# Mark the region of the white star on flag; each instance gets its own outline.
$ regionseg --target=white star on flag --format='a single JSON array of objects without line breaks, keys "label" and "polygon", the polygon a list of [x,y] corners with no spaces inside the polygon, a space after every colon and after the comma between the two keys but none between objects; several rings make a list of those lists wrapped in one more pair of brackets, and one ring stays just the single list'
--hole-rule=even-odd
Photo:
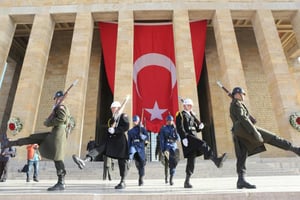
[{"label": "white star on flag", "polygon": [[159,107],[157,101],[155,101],[154,107],[151,109],[144,109],[151,114],[151,119],[150,119],[151,121],[155,119],[160,119],[160,120],[164,119],[162,117],[162,113],[163,113],[168,109],[159,109]]}]

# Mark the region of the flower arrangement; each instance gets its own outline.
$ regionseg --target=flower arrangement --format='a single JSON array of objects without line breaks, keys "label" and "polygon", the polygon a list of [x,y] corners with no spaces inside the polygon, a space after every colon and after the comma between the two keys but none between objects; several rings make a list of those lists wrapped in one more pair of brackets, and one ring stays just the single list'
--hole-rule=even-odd
[{"label": "flower arrangement", "polygon": [[11,118],[8,122],[8,130],[11,131],[11,134],[15,135],[19,133],[22,129],[23,128],[23,124],[22,123],[18,117],[15,117]]},{"label": "flower arrangement", "polygon": [[294,112],[296,113],[291,114],[289,119],[290,123],[296,130],[300,131],[300,112]]}]

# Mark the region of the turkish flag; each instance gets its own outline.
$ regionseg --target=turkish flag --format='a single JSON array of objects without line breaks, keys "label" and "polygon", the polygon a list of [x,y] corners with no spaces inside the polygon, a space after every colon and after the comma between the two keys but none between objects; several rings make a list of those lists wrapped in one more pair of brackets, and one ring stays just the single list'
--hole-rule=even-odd
[{"label": "turkish flag", "polygon": [[[135,24],[134,29],[134,49],[133,72],[133,114],[141,116],[144,124],[148,130],[157,133],[165,121],[166,116],[170,114],[174,116],[178,110],[178,100],[177,83],[174,50],[173,27],[171,23],[155,24]],[[103,51],[106,74],[112,93],[114,93],[115,67],[118,24],[113,23],[99,22],[100,35]],[[196,80],[199,83],[204,55],[206,35],[206,20],[202,21],[195,21],[190,23],[191,36]]]},{"label": "turkish flag", "polygon": [[148,130],[154,132],[159,132],[161,126],[165,124],[165,118],[170,114],[174,116],[178,110],[178,100],[177,83],[175,61],[174,51],[173,28],[172,23],[166,24],[136,24],[134,27],[134,53],[133,86],[133,113],[143,117],[142,118],[143,122]]}]

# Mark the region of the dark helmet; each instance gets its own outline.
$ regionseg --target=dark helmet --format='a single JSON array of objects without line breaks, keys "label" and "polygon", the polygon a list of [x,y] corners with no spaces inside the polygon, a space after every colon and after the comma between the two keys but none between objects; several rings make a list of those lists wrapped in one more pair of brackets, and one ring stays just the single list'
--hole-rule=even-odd
[{"label": "dark helmet", "polygon": [[168,115],[166,118],[166,121],[173,121],[174,120],[172,115]]},{"label": "dark helmet", "polygon": [[232,91],[232,95],[234,95],[238,93],[240,93],[245,95],[246,94],[244,90],[240,87],[235,87]]},{"label": "dark helmet", "polygon": [[54,100],[55,99],[64,95],[63,91],[59,90],[61,91],[57,91],[54,96]]},{"label": "dark helmet", "polygon": [[138,115],[134,115],[136,116],[132,116],[134,117],[132,118],[133,122],[136,122],[140,120],[139,116]]}]

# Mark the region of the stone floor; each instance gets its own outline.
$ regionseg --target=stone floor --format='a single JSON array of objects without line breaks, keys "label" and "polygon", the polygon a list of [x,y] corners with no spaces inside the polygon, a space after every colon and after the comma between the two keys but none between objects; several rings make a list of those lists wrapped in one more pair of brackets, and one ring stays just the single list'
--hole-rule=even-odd
[{"label": "stone floor", "polygon": [[53,162],[49,161],[41,161],[40,166],[40,182],[25,182],[25,173],[19,173],[18,169],[22,168],[25,162],[12,159],[10,164],[9,177],[7,181],[0,184],[0,199],[7,200],[46,200],[50,199],[61,200],[103,200],[117,199],[128,200],[166,200],[170,199],[175,200],[188,199],[192,200],[209,199],[245,199],[249,200],[264,199],[262,200],[300,199],[300,161],[298,157],[270,158],[250,157],[247,161],[247,180],[257,186],[257,189],[244,189],[240,190],[236,189],[235,159],[228,159],[220,169],[216,168],[210,160],[204,160],[200,157],[197,161],[194,174],[190,180],[194,187],[190,189],[183,188],[183,184],[185,175],[185,160],[181,160],[177,168],[173,186],[164,183],[164,174],[163,166],[158,162],[151,162],[147,163],[146,168],[145,185],[141,187],[137,185],[137,170],[132,165],[126,180],[127,187],[122,190],[115,190],[114,187],[119,181],[117,162],[115,162],[115,169],[112,173],[112,181],[102,180],[102,176],[103,162],[89,162],[83,170],[79,170],[70,158],[65,162],[68,173],[66,177],[66,190],[59,192],[48,192],[46,189],[56,183],[56,177]]}]

